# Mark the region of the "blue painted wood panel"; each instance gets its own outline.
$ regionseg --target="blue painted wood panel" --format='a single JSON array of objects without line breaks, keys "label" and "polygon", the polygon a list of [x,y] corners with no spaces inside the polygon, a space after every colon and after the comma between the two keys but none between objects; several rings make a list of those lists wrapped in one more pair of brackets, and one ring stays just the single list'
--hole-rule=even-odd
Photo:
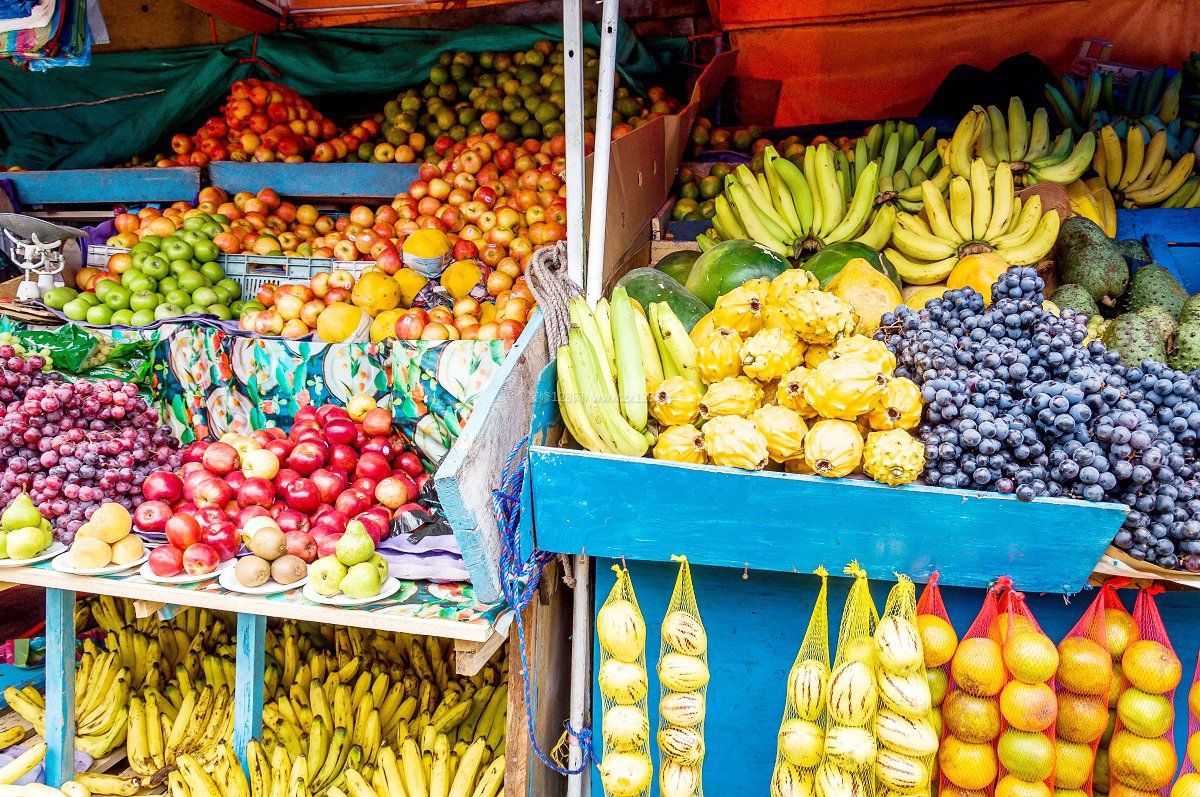
[{"label": "blue painted wood panel", "polygon": [[236,687],[234,698],[234,748],[249,776],[246,752],[249,740],[261,737],[264,695],[265,650],[266,638],[266,616],[238,612],[237,616]]},{"label": "blue painted wood panel", "polygon": [[219,162],[209,165],[210,183],[232,193],[243,191],[257,192],[264,188],[272,188],[282,196],[290,198],[347,198],[356,197],[390,199],[405,191],[418,176],[418,164],[344,163],[252,163]]},{"label": "blue painted wood panel", "polygon": [[[782,714],[787,673],[800,646],[820,582],[815,576],[750,570],[746,580],[740,569],[692,566],[692,574],[700,613],[708,635],[711,678],[707,691],[705,793],[713,795],[766,795],[774,762],[776,733]],[[1200,644],[1200,625],[1194,621],[1200,609],[1200,592],[1178,592],[1159,595],[1157,601],[1173,643],[1184,667],[1184,686],[1176,691],[1176,740],[1181,752],[1187,740],[1187,688]],[[653,669],[660,643],[659,630],[677,573],[675,565],[628,561],[634,588],[647,624],[647,648],[650,653],[650,717],[656,726],[659,685]],[[1090,589],[1067,600],[1061,595],[1028,595],[1028,603],[1044,630],[1057,642],[1079,618],[1097,593]],[[984,593],[974,589],[942,588],[953,625],[961,636],[978,612]],[[852,580],[831,577],[829,593],[830,646],[834,649],[842,607]],[[614,584],[610,559],[595,562],[596,610]],[[593,683],[593,714],[597,756],[601,755],[600,692]],[[891,582],[871,582],[872,593],[881,612]],[[1120,592],[1128,609],[1132,610],[1135,593],[1127,589]],[[839,572],[844,560],[827,560],[829,570]],[[593,795],[604,793],[593,769]],[[599,662],[598,646],[592,655]]]},{"label": "blue painted wood panel", "polygon": [[200,189],[200,170],[196,168],[131,168],[127,169],[93,169],[50,171],[5,172],[0,176],[12,181],[16,189],[18,201],[22,206],[40,204],[116,204],[156,202],[194,201]]},{"label": "blue painted wood panel", "polygon": [[75,696],[74,692],[76,641],[74,622],[75,592],[66,590],[46,589],[46,659],[45,668],[48,675],[45,695],[46,705],[44,738],[48,747],[45,759],[46,784],[56,788],[74,777],[75,725]]},{"label": "blue painted wood panel", "polygon": [[1153,259],[1171,270],[1190,293],[1200,292],[1200,209],[1175,209],[1154,208],[1134,210],[1118,210],[1117,238],[1133,238],[1144,240]]},{"label": "blue painted wood panel", "polygon": [[[1025,503],[999,494],[908,485],[897,489],[868,480],[832,479],[775,472],[754,472],[536,446],[530,452],[532,523],[538,547],[549,551],[664,562],[674,553],[686,553],[694,564],[806,573],[823,563],[857,559],[871,572],[901,571],[920,579],[940,569],[943,584],[982,587],[1004,574],[1034,590],[1070,593],[1081,589],[1128,512],[1125,506],[1053,499]],[[534,429],[544,428],[555,405],[549,376],[544,373],[535,404]]]}]

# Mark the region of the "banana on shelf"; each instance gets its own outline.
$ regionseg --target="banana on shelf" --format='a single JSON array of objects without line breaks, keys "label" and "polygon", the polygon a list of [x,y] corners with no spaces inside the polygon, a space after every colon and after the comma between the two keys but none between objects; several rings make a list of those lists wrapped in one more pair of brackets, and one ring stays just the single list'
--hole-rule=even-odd
[{"label": "banana on shelf", "polygon": [[1089,131],[1082,133],[1076,142],[1069,128],[1052,141],[1046,109],[1038,108],[1030,119],[1021,99],[1013,97],[1005,112],[996,106],[976,106],[960,122],[949,142],[947,160],[954,175],[969,179],[972,161],[980,157],[991,171],[1001,163],[1007,163],[1017,183],[1028,187],[1042,181],[1067,185],[1081,178],[1090,166],[1097,147],[1095,134]]},{"label": "banana on shelf", "polygon": [[1094,156],[1093,167],[1099,179],[1112,195],[1115,203],[1129,208],[1162,206],[1179,208],[1200,206],[1200,196],[1196,196],[1200,180],[1193,175],[1195,167],[1195,154],[1189,151],[1173,163],[1167,156],[1167,132],[1160,130],[1147,139],[1142,126],[1130,126],[1123,140],[1113,126],[1107,125],[1100,129],[1099,136],[1100,145]]}]

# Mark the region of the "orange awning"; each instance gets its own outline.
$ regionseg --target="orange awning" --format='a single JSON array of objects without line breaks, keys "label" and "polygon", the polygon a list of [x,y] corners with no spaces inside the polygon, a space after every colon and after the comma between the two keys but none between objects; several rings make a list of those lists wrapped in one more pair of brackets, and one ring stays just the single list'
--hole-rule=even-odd
[{"label": "orange awning", "polygon": [[285,28],[321,28],[359,24],[396,18],[519,3],[524,0],[237,0],[184,0],[197,9],[252,33],[266,33]]}]

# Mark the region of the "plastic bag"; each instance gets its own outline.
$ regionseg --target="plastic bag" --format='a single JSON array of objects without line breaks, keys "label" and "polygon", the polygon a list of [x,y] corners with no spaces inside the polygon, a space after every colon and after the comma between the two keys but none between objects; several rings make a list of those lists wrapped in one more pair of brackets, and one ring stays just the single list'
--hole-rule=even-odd
[{"label": "plastic bag", "polygon": [[822,580],[799,651],[788,675],[784,712],[778,735],[777,755],[771,783],[771,797],[804,797],[813,793],[815,771],[823,756],[826,721],[826,700],[830,668],[827,595],[828,575],[824,568],[818,568],[816,573]]},{"label": "plastic bag", "polygon": [[1040,627],[1025,601],[1025,594],[1011,589],[1003,592],[999,599],[1000,612],[990,636],[999,638],[1007,681],[1000,695],[1001,734],[997,741],[998,781],[996,787],[996,797],[1036,793],[1038,783],[1045,786],[1044,794],[1049,795],[1054,787],[1054,776],[1056,760],[1055,731],[1058,703],[1055,691],[1055,676],[1059,662],[1058,649]]},{"label": "plastic bag", "polygon": [[1156,584],[1139,590],[1132,618],[1139,638],[1125,648],[1121,661],[1121,668],[1126,682],[1117,703],[1117,720],[1108,750],[1108,777],[1129,788],[1144,792],[1158,792],[1165,797],[1176,772],[1178,761],[1173,739],[1173,697],[1182,675],[1181,664],[1171,645],[1153,597],[1163,588]]},{"label": "plastic bag", "polygon": [[1059,661],[1055,679],[1058,707],[1056,727],[1056,763],[1054,773],[1054,789],[1076,796],[1093,797],[1093,775],[1096,752],[1107,728],[1108,716],[1108,701],[1113,673],[1112,659],[1108,652],[1105,619],[1105,594],[1103,589],[1058,645]]},{"label": "plastic bag", "polygon": [[1000,643],[989,635],[999,615],[998,596],[1009,589],[1011,581],[1003,576],[985,595],[981,609],[958,645],[950,665],[950,679],[947,696],[943,704],[943,734],[938,756],[940,779],[939,790],[943,795],[971,791],[992,794],[998,773],[996,744],[1000,731],[999,695],[1007,682]]},{"label": "plastic bag", "polygon": [[1094,795],[1107,793],[1110,785],[1108,770],[1108,747],[1115,728],[1117,702],[1126,681],[1119,665],[1127,645],[1140,638],[1132,616],[1121,601],[1117,590],[1129,583],[1129,579],[1121,577],[1108,580],[1102,585],[1099,600],[1103,605],[1106,645],[1113,663],[1109,693],[1107,726],[1097,747],[1094,765],[1092,786]]},{"label": "plastic bag", "polygon": [[827,725],[823,759],[815,774],[815,792],[826,797],[872,797],[874,790],[874,763],[876,756],[874,722],[878,704],[878,689],[875,676],[877,658],[875,650],[874,635],[879,619],[869,588],[866,571],[853,561],[844,571],[855,578],[847,596],[841,619],[835,664],[830,675],[827,699]]},{"label": "plastic bag", "polygon": [[[926,680],[930,687],[931,703],[931,721],[940,739],[943,727],[942,709],[948,690],[951,661],[958,645],[958,636],[950,621],[940,590],[938,572],[934,571],[924,588],[917,603],[917,623],[921,638],[924,659]],[[939,779],[936,755],[932,763],[931,791],[936,793]]]},{"label": "plastic bag", "polygon": [[707,685],[709,678],[706,635],[695,598],[689,564],[686,558],[673,556],[671,560],[680,562],[678,577],[662,625],[658,673],[661,687],[657,741],[660,755],[660,797],[703,797],[702,776],[704,750],[703,730]]},{"label": "plastic bag", "polygon": [[648,680],[646,669],[646,627],[627,569],[614,564],[617,580],[597,614],[596,633],[602,650],[598,681],[602,696],[603,717],[601,723],[604,753],[600,768],[602,784],[607,797],[642,797],[649,793],[654,769],[650,757],[650,727],[647,710]]},{"label": "plastic bag", "polygon": [[913,582],[906,576],[898,574],[898,582],[891,590],[874,636],[877,666],[876,675],[880,699],[875,722],[875,734],[878,745],[875,766],[877,794],[927,794],[931,783],[933,762],[938,748],[939,736],[932,721],[932,697],[925,671],[925,656],[917,623],[916,594]]}]

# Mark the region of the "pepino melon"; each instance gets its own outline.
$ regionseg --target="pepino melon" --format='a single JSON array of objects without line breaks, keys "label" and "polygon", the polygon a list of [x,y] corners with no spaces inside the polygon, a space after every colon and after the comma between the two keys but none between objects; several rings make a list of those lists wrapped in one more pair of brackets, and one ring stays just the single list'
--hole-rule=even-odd
[{"label": "pepino melon", "polygon": [[721,242],[702,254],[695,262],[686,282],[686,289],[708,307],[713,307],[719,297],[752,279],[759,278],[772,279],[791,267],[786,259],[762,245],[752,241],[742,240],[731,240]]},{"label": "pepino melon", "polygon": [[825,289],[850,261],[859,258],[866,260],[873,268],[887,276],[899,290],[902,286],[899,276],[892,266],[881,253],[864,244],[852,240],[828,245],[803,262],[803,267],[814,274],[820,282],[821,288]]}]

